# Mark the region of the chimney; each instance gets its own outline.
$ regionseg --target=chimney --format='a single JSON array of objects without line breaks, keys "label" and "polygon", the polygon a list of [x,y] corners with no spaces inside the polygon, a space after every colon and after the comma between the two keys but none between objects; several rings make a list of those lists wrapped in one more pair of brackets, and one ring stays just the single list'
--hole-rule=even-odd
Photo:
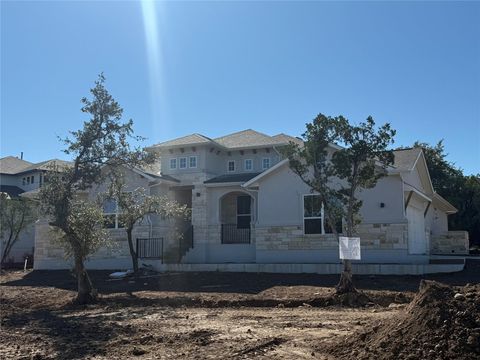
[{"label": "chimney", "polygon": [[21,154],[20,159],[23,160],[23,152],[21,152]]}]

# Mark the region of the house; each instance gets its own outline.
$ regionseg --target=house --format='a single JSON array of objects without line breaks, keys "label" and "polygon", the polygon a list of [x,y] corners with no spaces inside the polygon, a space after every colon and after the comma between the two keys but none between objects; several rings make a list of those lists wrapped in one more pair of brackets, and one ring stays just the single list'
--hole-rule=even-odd
[{"label": "house", "polygon": [[[54,166],[63,167],[70,163],[62,160],[54,159],[37,163],[32,163],[17,157],[12,156],[8,156],[0,159],[0,192],[6,194],[11,198],[17,197],[26,192],[35,192],[41,187],[49,170]],[[33,255],[34,249],[34,224],[32,224],[24,229],[20,235],[18,240],[12,248],[9,255],[8,261],[12,263],[23,262],[26,255]],[[4,239],[0,239],[0,254],[3,254],[3,245]]]},{"label": "house", "polygon": [[[193,134],[150,146],[147,151],[157,152],[160,159],[156,169],[124,169],[131,188],[142,186],[151,194],[166,195],[191,208],[191,221],[167,220],[152,215],[137,226],[135,232],[140,260],[162,270],[206,270],[304,272],[338,273],[341,269],[337,240],[325,222],[322,207],[316,195],[290,170],[288,162],[282,155],[281,148],[291,141],[301,143],[300,139],[284,134],[269,136],[250,129],[213,139],[200,134]],[[362,192],[361,224],[357,227],[362,246],[362,260],[354,265],[354,271],[366,273],[418,273],[459,270],[463,265],[433,263],[432,256],[446,254],[466,254],[468,250],[468,236],[466,232],[448,232],[447,216],[457,210],[433,190],[423,151],[416,148],[395,151],[395,162],[375,187]],[[117,246],[115,251],[103,249],[89,260],[87,265],[92,268],[127,268],[130,263],[124,232],[115,219],[119,210],[112,201],[105,209]],[[47,226],[37,228],[35,255],[35,267],[39,269],[68,267],[61,259],[61,250],[49,245]],[[101,192],[101,186],[91,192]],[[339,150],[333,144],[331,151]]]}]

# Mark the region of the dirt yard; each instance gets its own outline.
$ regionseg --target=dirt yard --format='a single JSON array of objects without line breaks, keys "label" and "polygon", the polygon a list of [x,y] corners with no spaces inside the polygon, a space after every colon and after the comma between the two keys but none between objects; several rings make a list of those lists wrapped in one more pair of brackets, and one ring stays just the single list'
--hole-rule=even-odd
[{"label": "dirt yard", "polygon": [[[91,277],[100,294],[99,303],[82,307],[72,305],[75,281],[67,271],[42,271],[28,272],[10,271],[1,274],[0,298],[1,302],[0,359],[172,359],[179,358],[190,359],[257,358],[280,359],[336,359],[325,350],[337,344],[346,344],[352,335],[393,320],[404,311],[418,287],[421,277],[368,276],[355,278],[356,285],[368,295],[372,302],[361,308],[340,307],[332,295],[337,276],[221,273],[185,273],[165,274],[133,280],[110,280],[107,272],[91,272]],[[471,261],[464,272],[428,277],[452,285],[480,282],[480,261]]]}]

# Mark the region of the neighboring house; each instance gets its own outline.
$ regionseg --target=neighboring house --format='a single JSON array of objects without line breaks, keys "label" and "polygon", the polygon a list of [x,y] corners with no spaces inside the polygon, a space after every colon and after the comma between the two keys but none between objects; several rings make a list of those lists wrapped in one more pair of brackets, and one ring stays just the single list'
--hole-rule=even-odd
[{"label": "neighboring house", "polygon": [[[291,141],[302,144],[300,139],[283,134],[269,136],[250,129],[214,139],[198,134],[190,135],[151,146],[147,150],[159,153],[160,159],[155,170],[124,169],[131,188],[142,186],[152,194],[167,195],[192,208],[191,222],[166,220],[155,216],[148,217],[136,229],[141,260],[160,269],[181,270],[202,270],[308,272],[339,272],[340,268],[337,241],[324,221],[324,214],[317,196],[289,169],[288,162],[281,154],[281,148]],[[362,222],[357,228],[362,244],[362,259],[358,268],[364,265],[362,272],[379,273],[419,273],[450,270],[459,268],[430,264],[432,254],[464,254],[468,252],[468,237],[466,232],[448,232],[447,216],[457,210],[435,192],[431,183],[423,152],[419,149],[395,150],[395,163],[373,189],[361,192],[363,203],[361,210]],[[123,230],[112,230],[117,243],[115,252],[102,250],[91,258],[87,265],[93,268],[128,268],[130,263]],[[63,268],[69,265],[60,259],[61,250],[55,249],[45,240],[48,236],[45,223],[42,234],[36,241],[35,268]],[[113,202],[105,206],[105,215],[111,219],[110,226],[118,227],[115,217],[118,210]],[[100,186],[91,195],[102,191]],[[335,145],[330,151],[339,150]]]},{"label": "neighboring house", "polygon": [[[26,192],[36,192],[42,185],[48,172],[54,165],[60,167],[68,166],[69,162],[56,159],[46,161],[35,164],[13,156],[8,156],[0,159],[0,192],[8,194],[12,198],[17,197]],[[8,258],[12,262],[23,262],[25,255],[33,255],[34,251],[34,223],[25,229],[20,235],[19,239],[12,248]],[[3,239],[0,239],[0,251],[3,251]]]}]

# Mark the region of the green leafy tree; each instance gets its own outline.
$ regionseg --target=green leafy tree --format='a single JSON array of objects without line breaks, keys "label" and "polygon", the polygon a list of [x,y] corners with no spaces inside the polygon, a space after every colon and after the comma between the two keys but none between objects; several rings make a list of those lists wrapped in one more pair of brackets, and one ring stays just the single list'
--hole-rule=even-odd
[{"label": "green leafy tree", "polygon": [[[326,220],[333,233],[338,237],[335,225],[339,218],[345,220],[345,227],[346,235],[350,237],[355,234],[355,227],[359,221],[359,213],[362,203],[358,196],[361,190],[374,187],[380,178],[386,174],[386,168],[393,163],[393,152],[387,149],[392,142],[395,132],[388,123],[377,129],[374,120],[369,116],[365,122],[358,125],[353,125],[343,116],[331,117],[319,114],[312,123],[306,125],[307,131],[303,134],[304,142],[303,147],[292,143],[286,148],[286,154],[289,159],[290,168],[315,192],[319,195],[324,207]],[[336,288],[338,294],[356,292],[352,281],[351,260],[344,260],[340,281]],[[331,145],[336,142],[345,145],[345,149]]]},{"label": "green leafy tree", "polygon": [[3,250],[1,257],[0,265],[4,263],[10,254],[12,248],[18,240],[21,233],[24,230],[30,225],[37,220],[37,207],[34,201],[23,198],[10,198],[4,193],[0,193],[0,237],[4,243]]},{"label": "green leafy tree", "polygon": [[149,195],[144,188],[137,188],[132,191],[126,191],[126,186],[123,177],[118,175],[112,180],[106,197],[115,200],[120,210],[119,217],[119,221],[124,227],[127,234],[127,238],[134,272],[138,274],[138,259],[134,245],[132,235],[135,225],[146,216],[150,214],[155,214],[160,215],[164,218],[186,217],[190,214],[187,205],[181,205],[177,202],[165,196],[161,196]]},{"label": "green leafy tree", "polygon": [[[84,122],[82,129],[70,132],[70,137],[62,140],[67,148],[63,151],[73,158],[73,165],[61,171],[53,169],[49,175],[49,181],[41,188],[40,197],[44,214],[50,219],[49,223],[63,234],[61,238],[65,248],[74,260],[78,291],[76,301],[80,303],[86,303],[94,299],[95,295],[84,264],[85,259],[99,248],[96,241],[101,237],[102,231],[97,222],[92,222],[89,216],[83,217],[85,224],[81,226],[72,220],[82,221],[82,217],[75,216],[80,208],[86,215],[87,209],[82,201],[93,184],[99,184],[103,182],[108,174],[102,170],[105,166],[113,171],[121,166],[140,166],[154,161],[154,156],[138,148],[132,149],[129,144],[129,140],[142,140],[142,138],[133,135],[133,121],[122,122],[123,110],[105,88],[105,79],[102,73],[91,90],[92,99],[83,98],[81,111],[91,118]],[[94,245],[78,231],[87,232],[96,239]],[[88,208],[88,213],[93,214],[93,208]]]}]

